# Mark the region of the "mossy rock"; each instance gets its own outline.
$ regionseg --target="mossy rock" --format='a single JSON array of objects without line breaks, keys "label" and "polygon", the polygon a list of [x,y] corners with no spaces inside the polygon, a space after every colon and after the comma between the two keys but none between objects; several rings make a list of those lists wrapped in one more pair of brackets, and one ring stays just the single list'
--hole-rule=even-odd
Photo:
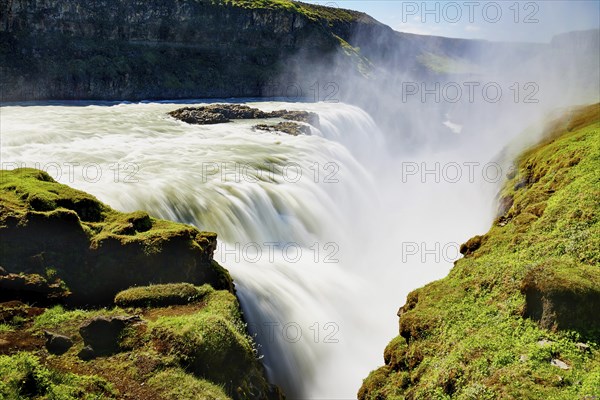
[{"label": "mossy rock", "polygon": [[68,301],[79,304],[110,304],[118,292],[133,286],[143,286],[153,283],[187,282],[197,285],[208,283],[218,289],[233,290],[232,280],[227,271],[213,260],[217,238],[215,233],[202,232],[192,226],[152,218],[145,212],[121,213],[98,201],[95,197],[56,182],[45,172],[26,168],[0,172],[0,264],[9,272],[16,273],[25,272],[63,281],[73,294]]},{"label": "mossy rock", "polygon": [[408,345],[404,337],[398,336],[387,345],[384,351],[384,360],[385,364],[389,366],[393,370],[403,370],[407,369],[407,355]]},{"label": "mossy rock", "polygon": [[164,317],[155,323],[152,330],[153,337],[167,346],[168,351],[181,359],[195,375],[217,382],[226,383],[235,377],[238,381],[243,378],[244,371],[249,367],[254,359],[254,353],[251,345],[245,337],[227,320],[218,316],[204,313],[187,319]]},{"label": "mossy rock", "polygon": [[363,384],[360,389],[357,396],[359,400],[377,400],[386,398],[385,389],[389,376],[389,367],[385,366],[371,372],[367,378],[363,382]]},{"label": "mossy rock", "polygon": [[181,305],[199,301],[212,289],[208,286],[198,288],[191,284],[187,283],[175,283],[171,284],[165,284],[153,285],[142,287],[134,287],[118,293],[115,298],[115,304],[121,307],[164,307],[172,305]]},{"label": "mossy rock", "polygon": [[234,399],[259,398],[280,399],[282,395],[277,388],[271,385],[265,380],[263,370],[256,356],[256,350],[253,341],[247,334],[237,299],[230,292],[209,290],[202,300],[202,308],[194,313],[182,315],[173,315],[167,312],[149,324],[149,336],[154,346],[165,357],[172,357],[189,373],[196,377],[224,386],[226,394]]},{"label": "mossy rock", "polygon": [[470,239],[465,243],[460,246],[460,253],[464,255],[465,257],[475,253],[476,250],[480,248],[483,243],[485,243],[486,237],[484,236],[477,235]]},{"label": "mossy rock", "polygon": [[148,381],[148,385],[166,398],[180,399],[187,398],[191,398],[199,400],[230,400],[230,398],[225,392],[222,387],[205,380],[196,377],[180,369],[168,369],[158,373]]},{"label": "mossy rock", "polygon": [[68,298],[71,293],[66,288],[63,282],[57,279],[55,282],[50,282],[45,278],[37,274],[7,274],[0,277],[0,302],[18,299],[29,303],[44,304],[61,302]]},{"label": "mossy rock", "polygon": [[23,352],[10,356],[0,355],[0,375],[2,379],[0,383],[0,398],[13,399],[46,398],[58,398],[66,400],[72,400],[84,398],[92,398],[115,399],[119,398],[113,386],[103,378],[92,375],[78,375],[67,372],[61,372],[50,369],[43,365],[38,357],[31,353]]},{"label": "mossy rock", "polygon": [[598,317],[600,308],[600,269],[596,266],[584,266],[565,261],[549,259],[529,271],[522,281],[521,290],[527,300],[523,315],[539,322],[541,327],[552,330],[576,330],[587,336],[600,337],[600,318]]}]

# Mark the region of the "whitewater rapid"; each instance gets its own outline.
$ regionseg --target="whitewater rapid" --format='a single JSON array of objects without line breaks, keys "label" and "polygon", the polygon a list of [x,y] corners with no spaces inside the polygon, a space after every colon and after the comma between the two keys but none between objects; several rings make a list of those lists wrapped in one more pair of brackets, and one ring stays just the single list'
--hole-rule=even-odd
[{"label": "whitewater rapid", "polygon": [[[196,126],[177,121],[166,114],[182,105],[168,102],[162,103],[111,104],[68,103],[2,107],[0,122],[2,168],[35,167],[44,169],[61,182],[94,194],[102,201],[121,211],[147,210],[152,216],[185,222],[218,233],[220,242],[215,257],[232,273],[250,330],[255,336],[270,379],[284,388],[289,398],[353,399],[364,377],[383,362],[381,354],[387,342],[398,333],[396,311],[403,302],[408,291],[446,274],[457,256],[458,243],[486,229],[492,217],[491,205],[498,182],[483,187],[472,182],[426,181],[406,175],[406,168],[422,163],[472,161],[475,157],[459,151],[398,157],[387,153],[385,136],[366,112],[347,104],[312,104],[271,102],[247,103],[267,111],[284,108],[317,112],[322,126],[307,137],[255,131],[252,126],[269,121],[238,121],[222,125]],[[437,257],[421,256],[436,245],[449,251]],[[409,257],[402,253],[407,243],[422,251]],[[482,153],[480,162],[489,161],[491,155]]]}]

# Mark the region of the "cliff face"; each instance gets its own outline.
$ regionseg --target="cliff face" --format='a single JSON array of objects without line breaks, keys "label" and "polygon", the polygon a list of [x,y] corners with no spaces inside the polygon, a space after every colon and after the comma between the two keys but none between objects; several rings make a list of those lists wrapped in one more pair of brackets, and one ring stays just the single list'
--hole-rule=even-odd
[{"label": "cliff face", "polygon": [[366,378],[358,395],[360,400],[441,398],[474,399],[517,398],[554,399],[589,398],[600,396],[600,321],[597,316],[600,305],[600,214],[599,191],[600,173],[597,166],[600,159],[600,106],[596,104],[569,112],[549,124],[546,141],[521,155],[502,193],[500,214],[488,233],[470,240],[460,248],[465,257],[457,262],[447,277],[410,293],[399,311],[399,336],[391,341],[384,351],[384,365]]},{"label": "cliff face", "polygon": [[[37,170],[21,169],[12,171],[1,170],[0,176],[0,265],[10,273],[36,274],[50,279],[60,278],[72,293],[67,301],[79,304],[110,304],[117,292],[131,286],[167,282],[190,282],[196,284],[210,283],[215,288],[233,290],[230,275],[211,258],[216,247],[216,234],[199,231],[190,226],[153,219],[144,212],[122,214],[101,203],[92,196],[57,183],[47,174]],[[0,300],[11,295],[3,290]]]},{"label": "cliff face", "polygon": [[[284,0],[159,0],[137,1],[115,0],[0,0],[0,101],[64,99],[120,100],[234,97],[284,97],[293,100],[304,96],[312,100],[326,100],[329,92],[317,97],[315,83],[323,89],[330,81],[344,87],[336,97],[369,108],[349,92],[379,91],[389,87],[389,77],[410,75],[416,79],[439,78],[439,72],[449,72],[438,64],[469,63],[481,67],[505,63],[504,69],[511,70],[514,60],[539,63],[538,56],[548,57],[542,64],[547,65],[563,60],[586,66],[585,71],[597,71],[598,61],[593,57],[598,31],[583,33],[575,38],[580,45],[575,49],[570,44],[574,38],[566,34],[551,45],[506,44],[418,35],[396,32],[363,13]],[[556,78],[560,78],[570,65],[558,64]],[[594,93],[598,80],[595,76],[590,92]],[[578,85],[588,87],[587,80]]]},{"label": "cliff face", "polygon": [[[180,0],[127,1],[121,0],[43,0],[39,1],[17,0],[1,0],[0,35],[2,44],[0,50],[2,100],[53,99],[124,99],[250,96],[281,96],[272,80],[286,71],[285,80],[281,85],[292,85],[305,78],[309,70],[295,67],[293,74],[287,73],[290,69],[285,60],[302,50],[304,59],[326,60],[330,57],[330,65],[334,65],[334,57],[343,53],[339,35],[349,36],[353,24],[377,24],[364,14],[287,2]],[[352,57],[344,57],[343,62],[353,63]],[[335,68],[327,73],[335,74]]]}]

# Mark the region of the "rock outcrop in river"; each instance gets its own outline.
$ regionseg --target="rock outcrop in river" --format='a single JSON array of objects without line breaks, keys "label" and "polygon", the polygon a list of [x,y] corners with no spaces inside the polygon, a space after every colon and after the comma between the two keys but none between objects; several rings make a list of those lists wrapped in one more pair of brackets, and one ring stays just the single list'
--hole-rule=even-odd
[{"label": "rock outcrop in river", "polygon": [[264,119],[279,118],[288,120],[301,122],[302,124],[291,122],[280,122],[276,124],[262,124],[256,125],[255,129],[264,131],[281,132],[296,136],[300,134],[311,135],[310,124],[316,128],[320,128],[320,122],[318,114],[304,111],[298,111],[278,110],[270,112],[265,112],[261,110],[244,105],[234,104],[215,104],[201,107],[186,107],[175,110],[168,113],[172,117],[187,123],[199,125],[210,125],[230,122],[232,120],[241,120]]}]

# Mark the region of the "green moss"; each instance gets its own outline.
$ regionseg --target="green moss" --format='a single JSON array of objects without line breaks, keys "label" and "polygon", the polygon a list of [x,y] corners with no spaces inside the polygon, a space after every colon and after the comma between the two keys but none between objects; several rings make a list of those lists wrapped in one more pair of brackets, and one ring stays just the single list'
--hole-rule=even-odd
[{"label": "green moss", "polygon": [[[26,271],[62,280],[72,292],[72,301],[81,304],[110,304],[118,292],[134,285],[146,285],[150,283],[187,282],[198,284],[208,283],[220,289],[225,288],[232,290],[232,281],[227,271],[211,259],[216,245],[216,234],[209,232],[201,232],[193,226],[152,218],[145,212],[122,213],[112,209],[88,194],[55,182],[47,173],[33,169],[0,170],[0,263],[10,272]],[[65,251],[64,243],[70,243],[69,250]]]},{"label": "green moss", "polygon": [[[514,202],[499,217],[486,235],[472,239],[463,246],[466,257],[458,261],[447,277],[412,292],[401,312],[400,335],[385,350],[386,366],[366,379],[360,394],[360,399],[422,398],[490,399],[497,398],[566,399],[599,396],[600,340],[597,312],[600,295],[600,169],[600,108],[596,105],[569,111],[566,118],[555,118],[546,131],[547,140],[523,153],[516,163],[516,174],[509,179],[502,193],[502,197],[510,196]],[[559,369],[550,363],[557,358],[569,366],[568,370]],[[577,342],[588,343],[589,351],[581,350]],[[540,309],[534,310],[539,299]]]},{"label": "green moss", "polygon": [[90,195],[67,186],[58,184],[45,172],[27,168],[22,168],[9,171],[0,170],[0,190],[2,203],[14,213],[23,213],[29,210],[45,212],[61,208],[74,211],[81,220],[91,222],[98,221],[107,208],[95,198]]},{"label": "green moss", "polygon": [[260,366],[256,357],[255,345],[246,332],[244,323],[241,316],[238,302],[231,293],[224,291],[212,291],[204,299],[204,307],[194,314],[162,316],[149,324],[150,337],[162,349],[163,353],[174,357],[189,372],[200,378],[226,386],[226,392],[237,397],[244,393],[251,397],[252,387],[260,373]]},{"label": "green moss", "polygon": [[322,20],[328,23],[336,22],[349,22],[356,21],[362,14],[358,12],[350,10],[305,3],[289,0],[211,0],[215,4],[232,5],[238,7],[250,9],[257,9],[280,10],[297,13],[303,15],[312,20]]},{"label": "green moss", "polygon": [[0,355],[0,398],[12,399],[16,400],[23,399],[38,398],[67,400],[84,399],[118,399],[117,393],[110,383],[98,376],[86,375],[78,375],[70,373],[62,373],[49,369],[42,365],[38,357],[30,353],[23,352],[10,356]]},{"label": "green moss", "polygon": [[226,291],[213,291],[208,294],[206,298],[206,302],[204,310],[207,312],[213,313],[221,316],[237,327],[240,332],[245,332],[245,326],[243,326],[239,303],[234,295]]},{"label": "green moss", "polygon": [[148,384],[159,393],[167,398],[180,399],[187,398],[191,398],[199,400],[226,400],[230,399],[221,387],[213,384],[205,380],[197,378],[180,369],[169,369],[158,373],[149,380]]},{"label": "green moss", "polygon": [[72,335],[77,335],[80,327],[84,322],[93,318],[102,316],[107,317],[126,314],[120,308],[87,310],[79,309],[67,310],[62,306],[58,305],[47,309],[40,315],[35,318],[31,330],[35,332],[37,331],[50,330],[63,334]]},{"label": "green moss", "polygon": [[154,285],[143,287],[136,287],[128,289],[117,294],[115,298],[115,304],[121,307],[161,307],[180,304],[186,304],[198,301],[213,290],[209,285],[205,285],[199,288],[187,283],[180,283],[178,284],[168,284]]},{"label": "green moss", "polygon": [[[61,357],[45,357],[37,363],[51,374],[61,374],[64,370],[80,375],[96,374],[112,384],[122,392],[123,397],[132,395],[144,397],[144,393],[159,394],[165,398],[235,399],[254,398],[271,398],[272,389],[265,379],[261,365],[257,359],[253,341],[247,334],[237,299],[228,291],[218,291],[206,285],[198,288],[191,286],[195,293],[201,296],[196,303],[155,308],[132,309],[124,310],[120,308],[88,310],[67,310],[59,305],[48,309],[25,328],[30,336],[42,336],[46,330],[72,337],[75,345]],[[142,322],[125,329],[120,338],[121,351],[116,354],[83,362],[76,357],[84,344],[79,334],[80,325],[91,319],[100,316],[130,316],[135,314],[142,318]],[[178,293],[189,290],[189,285],[161,285]],[[148,294],[155,294],[153,286],[139,290],[139,297],[145,299]],[[163,291],[158,291],[158,296],[164,295]],[[37,349],[44,354],[45,350]]]},{"label": "green moss", "polygon": [[187,316],[161,317],[151,325],[153,337],[166,345],[169,352],[179,358],[184,365],[188,365],[190,370],[199,376],[205,377],[216,382],[226,383],[233,378],[240,380],[244,371],[251,366],[254,356],[254,352],[250,340],[239,332],[232,323],[221,317],[213,314],[201,312],[195,315]]}]

